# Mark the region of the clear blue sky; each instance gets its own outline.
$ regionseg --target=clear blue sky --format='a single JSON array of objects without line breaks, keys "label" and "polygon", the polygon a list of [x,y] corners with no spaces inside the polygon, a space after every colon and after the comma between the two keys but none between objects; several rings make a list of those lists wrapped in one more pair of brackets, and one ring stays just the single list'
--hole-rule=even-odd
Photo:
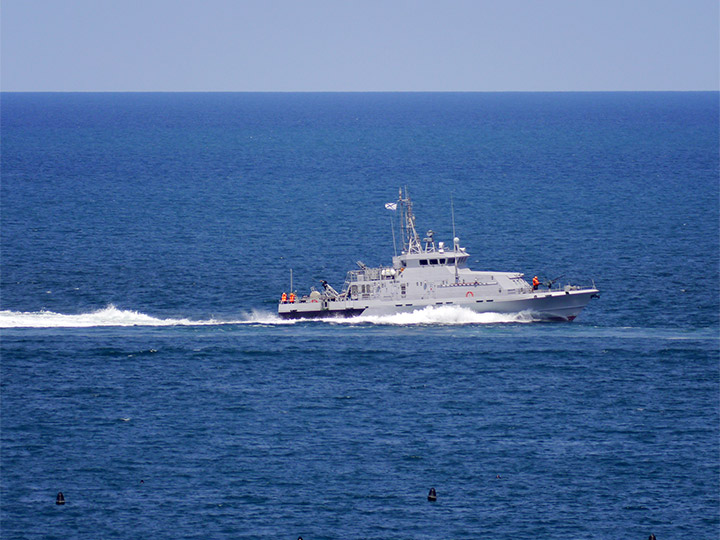
[{"label": "clear blue sky", "polygon": [[510,91],[657,90],[719,90],[719,0],[199,0],[2,0],[0,86],[3,91]]}]

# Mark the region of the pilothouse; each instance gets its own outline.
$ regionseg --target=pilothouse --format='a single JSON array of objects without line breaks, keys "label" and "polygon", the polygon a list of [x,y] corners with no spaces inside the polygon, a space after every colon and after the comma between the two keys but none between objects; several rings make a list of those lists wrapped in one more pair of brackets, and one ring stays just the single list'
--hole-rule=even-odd
[{"label": "pilothouse", "polygon": [[284,292],[278,307],[279,317],[286,318],[350,317],[361,315],[388,315],[410,312],[438,306],[453,305],[479,312],[513,313],[528,312],[539,319],[572,321],[599,291],[594,286],[584,287],[573,285],[557,286],[552,279],[543,287],[528,284],[521,272],[473,271],[467,265],[469,255],[466,248],[460,246],[460,238],[454,237],[450,248],[441,241],[436,242],[434,231],[429,230],[421,241],[416,229],[412,203],[407,193],[401,190],[397,202],[386,204],[386,208],[400,212],[402,247],[401,253],[393,257],[391,266],[369,267],[361,261],[357,261],[358,269],[349,271],[340,293],[326,282],[322,281],[322,292],[313,288],[309,294],[298,298],[292,290],[289,296]]}]

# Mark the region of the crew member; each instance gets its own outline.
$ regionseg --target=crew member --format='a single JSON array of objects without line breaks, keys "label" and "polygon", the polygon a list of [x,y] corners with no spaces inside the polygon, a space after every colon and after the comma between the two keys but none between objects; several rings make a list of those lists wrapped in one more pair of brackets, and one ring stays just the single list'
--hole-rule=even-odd
[{"label": "crew member", "polygon": [[292,291],[289,296],[289,301],[290,303],[294,303],[296,298],[296,296]]},{"label": "crew member", "polygon": [[286,303],[287,301],[287,294],[284,292],[283,292],[281,297],[281,301],[282,303]]},{"label": "crew member", "polygon": [[538,289],[540,282],[537,276],[534,276],[532,282],[533,287],[532,290],[534,291]]}]

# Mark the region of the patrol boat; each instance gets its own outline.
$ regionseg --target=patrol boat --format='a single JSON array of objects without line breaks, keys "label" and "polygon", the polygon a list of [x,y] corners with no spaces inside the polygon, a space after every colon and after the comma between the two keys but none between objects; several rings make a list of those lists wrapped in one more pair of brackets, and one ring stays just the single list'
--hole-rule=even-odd
[{"label": "patrol boat", "polygon": [[572,285],[554,286],[554,279],[541,287],[535,277],[531,286],[524,278],[524,274],[516,272],[472,271],[467,264],[469,253],[460,244],[459,238],[454,237],[452,248],[435,241],[433,230],[428,231],[422,242],[416,231],[412,204],[406,189],[404,196],[401,189],[397,203],[387,203],[386,208],[400,211],[401,232],[403,244],[401,253],[393,257],[392,266],[369,267],[358,260],[359,269],[349,271],[341,293],[322,280],[322,290],[312,289],[308,295],[297,297],[294,292],[284,293],[278,307],[278,316],[287,319],[392,315],[442,306],[457,306],[477,312],[512,313],[528,312],[532,317],[542,320],[572,321],[599,291],[595,286],[583,287]]}]

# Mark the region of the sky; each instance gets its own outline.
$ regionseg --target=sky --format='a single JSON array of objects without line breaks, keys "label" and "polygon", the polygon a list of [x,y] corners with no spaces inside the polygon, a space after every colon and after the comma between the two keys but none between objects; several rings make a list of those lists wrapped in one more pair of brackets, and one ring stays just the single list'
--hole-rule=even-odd
[{"label": "sky", "polygon": [[2,0],[0,7],[0,90],[7,91],[568,91],[720,90],[720,0]]}]

